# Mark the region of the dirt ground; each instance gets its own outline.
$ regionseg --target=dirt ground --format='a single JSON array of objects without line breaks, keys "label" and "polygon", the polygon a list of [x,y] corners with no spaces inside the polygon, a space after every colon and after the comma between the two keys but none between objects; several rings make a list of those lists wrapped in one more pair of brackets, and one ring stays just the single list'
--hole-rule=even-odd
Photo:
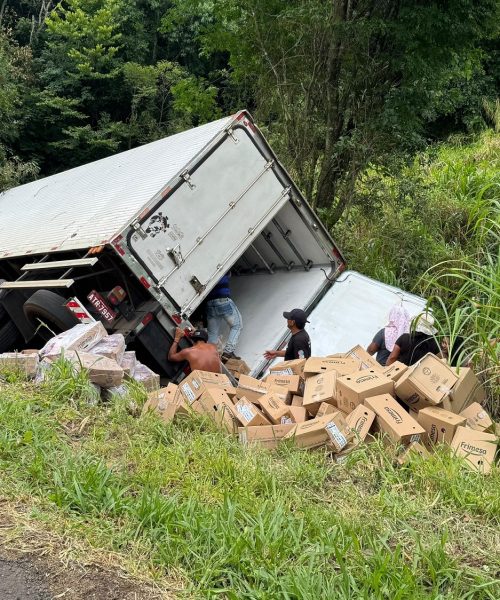
[{"label": "dirt ground", "polygon": [[154,597],[148,590],[126,580],[118,578],[110,573],[98,568],[86,568],[76,565],[58,565],[45,557],[39,559],[33,556],[17,555],[11,551],[7,552],[0,547],[0,600],[53,600],[57,599],[76,600],[138,600],[149,599]]},{"label": "dirt ground", "polygon": [[169,600],[178,594],[165,591],[136,579],[121,570],[119,566],[108,559],[103,559],[89,548],[75,546],[71,540],[55,535],[30,519],[22,504],[14,506],[0,499],[0,600]]}]

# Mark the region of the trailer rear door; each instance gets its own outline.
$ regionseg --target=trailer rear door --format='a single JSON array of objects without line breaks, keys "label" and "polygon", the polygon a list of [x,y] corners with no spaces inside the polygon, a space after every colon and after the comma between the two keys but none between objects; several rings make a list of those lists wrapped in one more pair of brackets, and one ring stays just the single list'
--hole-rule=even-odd
[{"label": "trailer rear door", "polygon": [[164,290],[184,314],[188,315],[200,304],[201,299],[259,234],[264,227],[286,202],[289,196],[289,188],[278,177],[274,169],[274,159],[260,142],[251,124],[234,125],[198,162],[188,166],[175,183],[147,216],[135,223],[127,238],[128,248],[160,288]]}]

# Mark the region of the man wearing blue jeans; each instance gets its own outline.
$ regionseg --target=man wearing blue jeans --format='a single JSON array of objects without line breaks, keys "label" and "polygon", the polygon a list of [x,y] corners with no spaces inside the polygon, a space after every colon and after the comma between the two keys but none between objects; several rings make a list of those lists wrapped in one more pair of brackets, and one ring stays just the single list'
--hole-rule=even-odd
[{"label": "man wearing blue jeans", "polygon": [[217,345],[221,325],[225,322],[229,325],[230,329],[229,335],[224,348],[221,360],[226,361],[232,358],[239,359],[234,352],[243,327],[241,315],[236,305],[232,299],[229,284],[230,274],[225,274],[207,297],[206,307],[207,313],[208,335],[208,342]]}]

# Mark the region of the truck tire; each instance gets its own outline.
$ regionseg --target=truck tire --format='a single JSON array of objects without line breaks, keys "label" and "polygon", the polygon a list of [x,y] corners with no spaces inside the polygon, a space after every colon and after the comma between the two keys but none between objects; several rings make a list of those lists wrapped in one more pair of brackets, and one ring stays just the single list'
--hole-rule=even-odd
[{"label": "truck tire", "polygon": [[8,321],[8,322],[1,326],[0,327],[0,353],[8,351],[15,347],[16,342],[21,340],[20,333],[16,326],[12,321]]},{"label": "truck tire", "polygon": [[23,307],[25,316],[34,326],[38,326],[38,321],[47,322],[47,325],[54,327],[60,331],[57,332],[65,331],[70,328],[79,323],[78,319],[65,307],[66,300],[63,296],[47,290],[38,290],[25,302]]}]

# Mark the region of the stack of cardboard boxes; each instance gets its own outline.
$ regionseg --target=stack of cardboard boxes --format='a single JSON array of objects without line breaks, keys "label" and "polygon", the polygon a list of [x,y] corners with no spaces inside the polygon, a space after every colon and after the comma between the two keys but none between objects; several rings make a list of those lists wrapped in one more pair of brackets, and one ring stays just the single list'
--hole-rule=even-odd
[{"label": "stack of cardboard boxes", "polygon": [[417,364],[409,368],[399,362],[383,368],[359,346],[344,354],[281,362],[271,367],[268,375],[260,380],[243,373],[239,373],[238,386],[233,388],[225,375],[194,371],[177,387],[172,385],[151,395],[143,411],[154,409],[168,422],[178,413],[190,414],[194,412],[206,415],[227,432],[238,436],[242,444],[255,444],[275,449],[282,440],[289,440],[300,448],[325,447],[341,461],[371,434],[382,434],[385,442],[403,446],[399,461],[403,464],[413,452],[426,457],[435,444],[447,443],[472,467],[484,473],[489,471],[494,461],[497,442],[498,427],[481,406],[485,399],[484,389],[471,369],[461,368],[459,373],[434,355],[427,355]]}]

